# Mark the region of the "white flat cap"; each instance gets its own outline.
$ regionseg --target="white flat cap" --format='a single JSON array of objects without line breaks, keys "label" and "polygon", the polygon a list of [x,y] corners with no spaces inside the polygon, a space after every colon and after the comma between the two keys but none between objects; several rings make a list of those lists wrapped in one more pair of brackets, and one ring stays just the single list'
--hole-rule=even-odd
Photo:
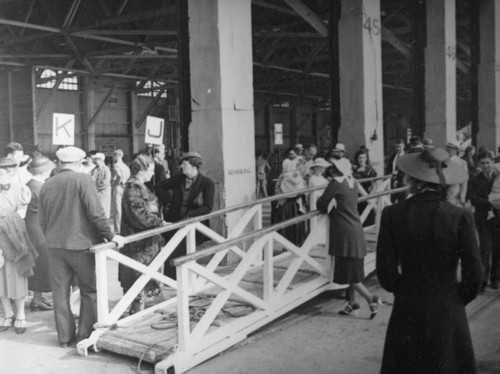
[{"label": "white flat cap", "polygon": [[76,162],[81,161],[84,157],[85,159],[86,154],[83,150],[77,147],[71,146],[70,146],[63,148],[59,149],[56,153],[56,155],[61,162]]},{"label": "white flat cap", "polygon": [[103,153],[99,152],[91,156],[92,159],[96,159],[94,158],[100,159],[104,161],[105,159],[105,155]]}]

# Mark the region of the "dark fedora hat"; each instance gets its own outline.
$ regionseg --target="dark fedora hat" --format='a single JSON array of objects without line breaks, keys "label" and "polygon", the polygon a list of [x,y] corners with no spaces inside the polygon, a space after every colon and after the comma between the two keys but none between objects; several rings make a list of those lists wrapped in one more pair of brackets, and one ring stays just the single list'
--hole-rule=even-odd
[{"label": "dark fedora hat", "polygon": [[51,161],[48,157],[42,155],[36,157],[32,160],[28,166],[28,171],[32,173],[33,174],[40,174],[46,171],[52,170],[56,167],[55,163]]},{"label": "dark fedora hat", "polygon": [[416,179],[432,183],[446,185],[459,184],[467,181],[467,172],[459,164],[454,161],[450,160],[449,154],[443,149],[438,147],[426,148],[423,152],[404,155],[398,159],[397,164],[398,168],[408,175]]}]

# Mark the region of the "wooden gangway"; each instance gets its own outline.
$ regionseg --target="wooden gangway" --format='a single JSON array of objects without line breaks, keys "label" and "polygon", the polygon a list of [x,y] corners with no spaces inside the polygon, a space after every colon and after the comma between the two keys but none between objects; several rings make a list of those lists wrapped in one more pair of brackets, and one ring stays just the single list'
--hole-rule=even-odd
[{"label": "wooden gangway", "polygon": [[[172,230],[177,231],[149,266],[145,266],[116,251],[112,242],[92,247],[96,258],[98,321],[91,336],[77,345],[78,352],[84,356],[91,345],[97,351],[102,349],[141,359],[155,364],[155,373],[182,373],[241,341],[253,332],[325,291],[343,287],[332,283],[332,260],[328,253],[328,218],[315,211],[266,227],[262,226],[262,207],[271,201],[297,195],[297,192],[267,198],[224,209],[204,216],[129,236],[127,243]],[[375,268],[375,243],[381,210],[390,203],[389,195],[405,189],[390,190],[388,177],[370,178],[373,188],[369,196],[360,185],[360,201],[368,201],[367,206],[361,216],[363,221],[372,210],[376,215],[375,225],[365,228],[369,254],[365,258],[365,273],[372,273]],[[108,278],[107,263],[110,259],[141,272],[141,276],[117,304],[110,308],[108,300],[108,283],[117,280]],[[125,313],[136,296],[151,278],[163,285],[163,293],[145,310],[129,316]],[[229,214],[239,214],[239,221],[226,238],[200,223],[209,218]],[[315,220],[304,243],[298,246],[279,234],[280,229],[302,222],[309,222],[313,217]],[[177,269],[177,281],[162,274],[162,264],[185,238],[188,255],[172,260]],[[195,237],[199,232],[211,240],[211,247],[197,251]],[[311,188],[301,191],[306,194],[318,189]]]}]

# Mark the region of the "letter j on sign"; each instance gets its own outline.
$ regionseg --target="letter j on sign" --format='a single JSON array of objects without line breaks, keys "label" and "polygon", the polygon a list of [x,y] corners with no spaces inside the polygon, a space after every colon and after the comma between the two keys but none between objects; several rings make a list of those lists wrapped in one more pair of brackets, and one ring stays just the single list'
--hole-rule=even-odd
[{"label": "letter j on sign", "polygon": [[145,144],[154,144],[159,145],[163,144],[164,126],[164,119],[150,116],[147,116],[146,121]]},{"label": "letter j on sign", "polygon": [[53,145],[74,145],[75,135],[75,114],[53,113]]}]

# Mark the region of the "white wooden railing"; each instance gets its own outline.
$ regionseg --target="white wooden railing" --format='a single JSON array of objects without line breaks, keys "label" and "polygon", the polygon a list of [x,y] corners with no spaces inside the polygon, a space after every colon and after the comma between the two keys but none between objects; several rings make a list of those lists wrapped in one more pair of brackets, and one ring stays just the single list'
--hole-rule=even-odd
[{"label": "white wooden railing", "polygon": [[[283,237],[277,231],[288,226],[309,220],[320,215],[319,211],[310,212],[265,228],[262,227],[262,206],[274,200],[297,196],[297,191],[230,207],[202,216],[132,235],[125,238],[128,243],[173,230],[178,230],[152,262],[146,266],[116,251],[113,243],[105,243],[91,248],[96,258],[98,323],[90,338],[79,343],[77,349],[80,354],[86,354],[89,346],[94,345],[95,349],[98,339],[110,328],[131,323],[160,308],[176,305],[178,320],[177,336],[178,346],[174,353],[156,365],[156,373],[166,373],[167,368],[174,366],[176,373],[183,372],[243,339],[250,333],[327,289],[336,288],[332,281],[332,265],[327,251],[328,233],[328,223],[326,218],[313,226],[304,243],[299,246]],[[369,202],[360,216],[363,222],[371,211],[375,211],[376,223],[364,230],[377,232],[381,210],[390,203],[389,194],[406,191],[406,187],[390,191],[390,176],[360,180],[359,182],[371,182],[373,186],[369,194],[360,186],[360,200]],[[108,284],[117,280],[109,278],[107,263],[109,258],[137,271],[143,273],[117,304],[109,309]],[[120,318],[151,278],[175,290],[177,296],[130,316]],[[214,329],[213,324],[231,296],[252,306],[252,312],[243,317],[234,319]],[[209,218],[233,212],[244,209],[244,214],[237,224],[225,238],[201,223]],[[190,295],[210,292],[216,287],[218,292],[212,295],[210,305],[194,326],[189,314]],[[187,255],[171,261],[177,268],[177,281],[165,276],[161,271],[162,265],[184,238],[186,237]],[[244,276],[257,269],[262,272],[262,289],[257,292],[252,292],[239,285]],[[234,262],[234,270],[229,274],[222,276],[215,271],[230,252],[241,260]],[[195,237],[198,231],[214,242],[214,246],[197,252]],[[306,263],[311,278],[296,287],[292,287],[293,280]],[[284,274],[278,280],[275,270],[276,265],[283,266]],[[274,246],[279,246],[285,250],[281,254],[273,255]],[[299,191],[305,194],[325,187],[315,187]],[[196,261],[210,257],[203,265]]]}]

